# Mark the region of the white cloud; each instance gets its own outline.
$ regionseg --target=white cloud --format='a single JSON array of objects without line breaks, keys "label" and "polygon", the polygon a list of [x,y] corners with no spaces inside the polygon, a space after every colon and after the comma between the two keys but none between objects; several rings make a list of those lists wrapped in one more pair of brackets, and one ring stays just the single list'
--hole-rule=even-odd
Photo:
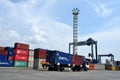
[{"label": "white cloud", "polygon": [[[58,22],[51,18],[51,16],[53,15],[49,14],[49,9],[50,7],[52,12],[52,7],[56,1],[57,0],[52,0],[50,3],[49,0],[41,1],[41,0],[39,1],[35,0],[34,2],[30,0],[25,1],[25,2],[23,1],[15,3],[13,2],[9,2],[9,0],[7,0],[5,1],[0,3],[3,4],[1,7],[6,9],[4,11],[2,8],[2,11],[9,13],[7,14],[3,14],[3,16],[0,15],[1,19],[0,23],[2,24],[0,26],[5,30],[1,30],[2,35],[3,35],[0,41],[1,45],[3,42],[3,41],[7,43],[7,44],[2,44],[5,45],[6,46],[10,44],[10,46],[15,42],[23,42],[28,43],[30,44],[30,48],[40,48],[55,49],[59,50],[68,51],[68,43],[71,42],[72,29],[70,26],[63,23]],[[8,30],[10,34],[9,35],[5,34],[7,33]],[[42,10],[41,11],[37,11],[40,9],[37,9],[38,7]],[[43,4],[42,6],[37,3],[42,2],[39,4]],[[3,37],[4,39],[5,40],[1,40]],[[7,3],[7,5],[3,5],[6,3]],[[8,5],[12,5],[12,7],[10,6]],[[6,35],[8,36],[10,37],[6,37]],[[2,33],[5,32],[7,32],[6,33]],[[45,14],[42,13],[44,12]],[[12,44],[9,43],[11,42]],[[35,8],[36,6],[37,8]],[[48,7],[48,11],[47,9]],[[38,14],[39,12],[39,16]],[[8,17],[5,17],[6,16]]]},{"label": "white cloud", "polygon": [[[86,40],[90,37],[97,41],[98,43],[98,54],[107,54],[111,53],[115,56],[115,60],[119,60],[119,55],[120,57],[119,51],[120,53],[120,47],[119,49],[120,45],[120,42],[119,44],[120,38],[119,36],[120,32],[120,28],[116,28],[118,29],[113,29],[106,31],[108,30],[104,31],[98,32],[91,34],[89,34],[85,36],[80,37],[80,41],[82,38],[82,40]],[[84,47],[86,48],[82,47],[83,48],[79,47],[79,54],[86,55],[86,57],[91,50],[90,51],[90,47]]]},{"label": "white cloud", "polygon": [[112,9],[107,8],[107,5],[103,3],[100,2],[96,4],[97,3],[94,3],[92,4],[94,11],[95,9],[96,14],[102,17],[107,17],[111,15],[112,11]]}]

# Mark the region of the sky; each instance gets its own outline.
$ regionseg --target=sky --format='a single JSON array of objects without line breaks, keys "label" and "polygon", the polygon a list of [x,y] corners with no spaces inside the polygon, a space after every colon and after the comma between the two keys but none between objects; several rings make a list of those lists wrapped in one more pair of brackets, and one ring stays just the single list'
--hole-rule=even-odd
[{"label": "sky", "polygon": [[[111,53],[115,56],[115,60],[120,60],[120,36],[119,38],[120,32],[120,8],[119,3],[120,5],[120,0],[0,0],[0,46],[10,46],[14,47],[14,43],[18,42],[30,44],[30,49],[40,48],[53,50],[57,50],[61,51],[68,52],[68,48],[69,42],[73,42],[73,33],[72,35],[73,29],[73,17],[72,12],[73,8],[78,8],[80,11],[78,17],[78,41],[82,41],[86,40],[91,37],[92,38],[96,41],[98,42],[98,54],[107,54]],[[78,54],[87,56],[90,51],[90,47],[88,46],[81,46],[79,47],[78,48]]]}]

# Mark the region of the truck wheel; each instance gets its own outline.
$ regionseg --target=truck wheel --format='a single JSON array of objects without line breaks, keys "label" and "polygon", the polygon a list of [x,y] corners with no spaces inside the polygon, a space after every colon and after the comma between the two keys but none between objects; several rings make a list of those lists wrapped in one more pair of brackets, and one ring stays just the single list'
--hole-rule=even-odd
[{"label": "truck wheel", "polygon": [[60,66],[60,71],[63,71],[65,69],[61,67]]},{"label": "truck wheel", "polygon": [[85,66],[84,71],[87,71],[87,68]]},{"label": "truck wheel", "polygon": [[52,71],[52,67],[48,67],[48,70],[51,71]]}]

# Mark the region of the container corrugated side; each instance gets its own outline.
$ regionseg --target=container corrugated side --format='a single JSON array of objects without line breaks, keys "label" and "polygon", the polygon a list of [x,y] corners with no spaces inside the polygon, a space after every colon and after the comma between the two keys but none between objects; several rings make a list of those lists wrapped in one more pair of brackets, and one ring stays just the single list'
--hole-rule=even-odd
[{"label": "container corrugated side", "polygon": [[33,67],[34,62],[33,61],[29,61],[28,64],[29,69],[30,68],[34,68]]},{"label": "container corrugated side", "polygon": [[34,50],[29,50],[29,56],[34,56]]},{"label": "container corrugated side", "polygon": [[24,55],[28,56],[29,54],[28,49],[15,49],[15,55]]},{"label": "container corrugated side", "polygon": [[105,70],[105,64],[94,64],[94,69],[97,70]]},{"label": "container corrugated side", "polygon": [[43,68],[42,63],[42,62],[46,60],[47,59],[35,59],[34,62],[33,68],[39,70],[45,70],[45,68]]},{"label": "container corrugated side", "polygon": [[25,49],[29,49],[29,44],[21,43],[15,43],[14,48]]},{"label": "container corrugated side", "polygon": [[0,47],[0,50],[4,51],[5,49],[5,47]]},{"label": "container corrugated side", "polygon": [[82,60],[84,56],[78,55],[72,55],[72,64],[73,64],[77,66],[78,66],[82,65],[83,61]]},{"label": "container corrugated side", "polygon": [[35,49],[34,52],[34,58],[37,59],[42,58],[42,59],[46,58],[46,56],[47,50],[41,49]]},{"label": "container corrugated side", "polygon": [[48,51],[47,54],[47,58],[46,58],[49,63],[56,64],[58,63],[66,65],[71,64],[71,54],[58,51]]},{"label": "container corrugated side", "polygon": [[15,55],[14,58],[15,61],[26,61],[27,63],[28,59],[28,56],[19,55]]},{"label": "container corrugated side", "polygon": [[28,61],[34,61],[34,56],[29,56]]},{"label": "container corrugated side", "polygon": [[14,61],[7,61],[9,60],[1,62],[0,63],[0,67],[12,67],[14,63]]},{"label": "container corrugated side", "polygon": [[7,47],[4,49],[8,52],[8,56],[14,56],[14,48],[12,47]]},{"label": "container corrugated side", "polygon": [[6,61],[7,60],[7,56],[5,55],[0,55],[0,61]]},{"label": "container corrugated side", "polygon": [[0,55],[8,55],[8,52],[6,51],[0,50]]},{"label": "container corrugated side", "polygon": [[19,61],[15,61],[14,64],[15,67],[27,67],[28,63],[29,62]]}]

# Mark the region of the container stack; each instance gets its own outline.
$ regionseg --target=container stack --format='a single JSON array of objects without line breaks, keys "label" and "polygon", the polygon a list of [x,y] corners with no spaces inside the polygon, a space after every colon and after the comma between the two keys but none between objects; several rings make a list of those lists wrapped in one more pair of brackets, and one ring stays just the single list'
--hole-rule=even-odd
[{"label": "container stack", "polygon": [[10,48],[8,48],[0,47],[0,67],[12,67],[14,62],[13,59],[13,57],[11,56],[15,55],[13,53],[14,49]]},{"label": "container stack", "polygon": [[33,68],[39,70],[43,70],[47,68],[46,63],[46,56],[47,50],[41,49],[35,49],[34,52],[34,64]]},{"label": "container stack", "polygon": [[29,55],[28,64],[28,68],[33,68],[34,58],[34,50],[29,50]]},{"label": "container stack", "polygon": [[19,43],[15,43],[14,47],[15,49],[14,61],[15,60],[14,66],[17,67],[27,67],[28,65],[28,59],[29,49],[29,45],[27,44]]}]

